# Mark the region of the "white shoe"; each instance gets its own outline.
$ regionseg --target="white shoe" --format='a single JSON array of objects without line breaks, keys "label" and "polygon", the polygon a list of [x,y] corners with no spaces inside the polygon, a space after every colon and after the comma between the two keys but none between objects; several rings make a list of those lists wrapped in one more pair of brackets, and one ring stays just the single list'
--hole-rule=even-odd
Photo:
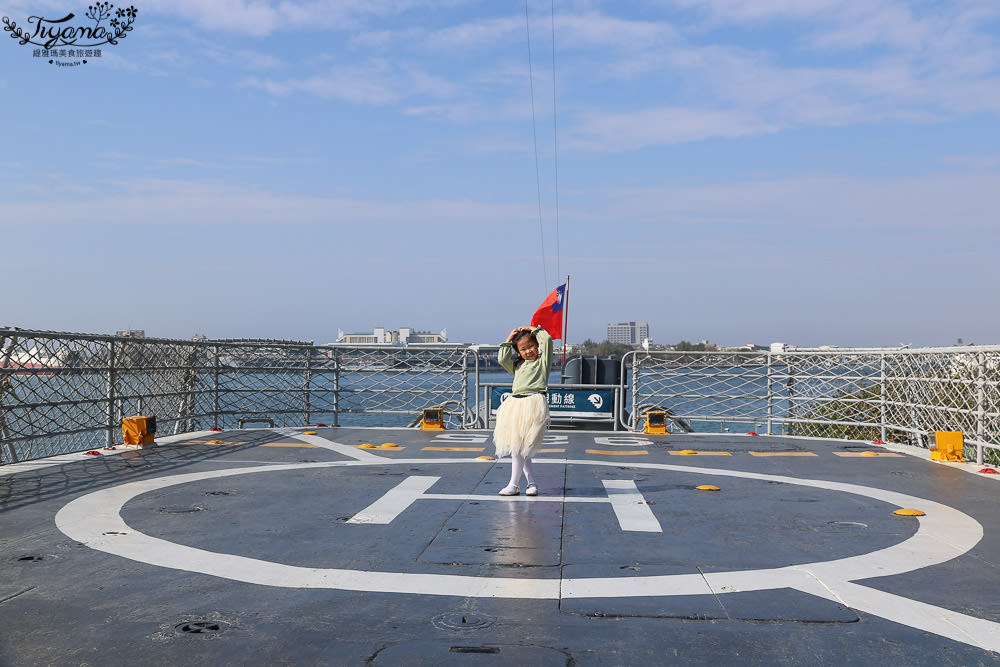
[{"label": "white shoe", "polygon": [[504,496],[515,496],[520,494],[518,486],[514,485],[508,485],[499,491],[499,495]]},{"label": "white shoe", "polygon": [[535,483],[529,483],[526,488],[525,495],[528,496],[538,496],[538,491],[537,487]]}]

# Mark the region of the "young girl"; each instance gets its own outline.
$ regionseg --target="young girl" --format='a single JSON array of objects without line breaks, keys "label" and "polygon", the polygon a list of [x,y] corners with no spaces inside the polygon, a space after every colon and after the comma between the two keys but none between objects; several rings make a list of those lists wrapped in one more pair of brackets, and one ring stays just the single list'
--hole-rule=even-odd
[{"label": "young girl", "polygon": [[525,494],[531,496],[538,495],[531,465],[531,457],[538,448],[546,431],[549,414],[547,394],[547,384],[553,356],[553,345],[551,336],[541,327],[522,326],[512,330],[506,341],[500,345],[498,356],[499,363],[514,376],[511,394],[498,408],[494,439],[498,458],[510,454],[513,460],[510,483],[498,493],[505,496],[519,495],[518,484],[523,471],[526,481]]}]

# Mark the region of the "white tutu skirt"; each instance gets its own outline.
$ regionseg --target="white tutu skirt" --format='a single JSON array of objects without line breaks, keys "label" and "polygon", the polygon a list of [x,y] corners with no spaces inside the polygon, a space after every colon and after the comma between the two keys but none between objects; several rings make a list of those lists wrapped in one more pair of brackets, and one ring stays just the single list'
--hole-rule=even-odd
[{"label": "white tutu skirt", "polygon": [[549,415],[547,395],[534,393],[522,398],[508,397],[499,407],[497,413],[497,421],[494,432],[494,440],[497,457],[519,454],[530,458],[539,447],[546,432]]}]

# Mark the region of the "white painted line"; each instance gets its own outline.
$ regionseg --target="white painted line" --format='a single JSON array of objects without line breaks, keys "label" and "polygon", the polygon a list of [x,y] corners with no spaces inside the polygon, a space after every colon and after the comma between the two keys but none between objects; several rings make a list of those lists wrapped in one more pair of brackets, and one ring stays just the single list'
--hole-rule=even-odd
[{"label": "white painted line", "polygon": [[358,461],[367,460],[375,460],[382,461],[387,460],[378,456],[352,446],[340,443],[315,435],[307,435],[297,429],[291,428],[274,428],[269,430],[281,436],[294,438],[300,441],[308,443],[343,455]]},{"label": "white painted line", "polygon": [[[869,497],[900,507],[919,507],[928,513],[919,519],[916,534],[898,544],[860,556],[770,569],[654,576],[587,578],[512,578],[299,567],[198,549],[147,536],[126,524],[119,514],[126,502],[140,495],[168,487],[208,479],[265,472],[375,465],[426,465],[427,459],[382,460],[287,464],[187,473],[128,483],[86,494],[65,505],[55,516],[56,526],[67,536],[98,550],[154,565],[262,585],[466,597],[498,597],[516,599],[614,598],[709,594],[793,588],[982,649],[1000,651],[1000,624],[850,583],[857,580],[904,573],[945,562],[970,551],[983,536],[983,528],[973,517],[932,500],[859,485],[721,469],[650,463],[632,463],[563,459],[535,459],[540,464],[623,467],[709,476],[724,476],[786,483]],[[434,459],[434,464],[479,465],[464,459]]]},{"label": "white painted line", "polygon": [[451,500],[471,501],[522,502],[532,503],[545,502],[572,503],[610,503],[609,499],[605,497],[587,497],[583,496],[575,497],[561,495],[513,496],[461,494],[424,494],[420,499]]},{"label": "white painted line", "polygon": [[653,443],[649,439],[633,435],[624,435],[622,436],[601,436],[593,438],[595,445],[626,447],[637,447],[635,446],[648,447]]},{"label": "white painted line", "polygon": [[622,531],[649,532],[663,532],[662,528],[634,482],[630,480],[601,480],[608,494],[609,500],[618,519]]},{"label": "white painted line", "polygon": [[[1000,651],[1000,624],[903,597],[854,583],[840,581],[826,582],[828,593],[824,597],[841,603],[853,609],[873,614],[897,623],[947,637],[987,650]],[[820,590],[806,590],[805,592],[820,595]]]},{"label": "white painted line", "polygon": [[514,496],[426,493],[441,477],[431,476],[409,476],[373,503],[347,520],[351,524],[388,525],[417,500],[444,500],[456,502],[548,502],[571,503],[604,503],[611,504],[623,531],[662,532],[660,525],[634,483],[627,480],[604,481],[609,497],[533,496]]},{"label": "white painted line", "polygon": [[386,525],[390,523],[400,514],[407,509],[431,487],[441,477],[427,476],[409,476],[379,499],[347,521],[352,524],[373,524]]}]

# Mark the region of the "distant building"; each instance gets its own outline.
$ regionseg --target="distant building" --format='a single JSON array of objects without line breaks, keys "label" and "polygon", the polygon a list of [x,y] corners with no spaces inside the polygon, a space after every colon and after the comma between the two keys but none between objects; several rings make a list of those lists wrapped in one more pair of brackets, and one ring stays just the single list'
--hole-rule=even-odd
[{"label": "distant building", "polygon": [[428,331],[419,331],[409,328],[401,328],[397,331],[389,330],[378,326],[370,333],[345,333],[339,329],[336,343],[354,345],[397,345],[420,344],[441,344],[447,342],[447,334],[444,328],[439,334]]},{"label": "distant building", "polygon": [[611,343],[616,343],[630,345],[640,345],[649,338],[649,330],[648,323],[644,322],[629,321],[624,323],[610,324],[607,325],[607,341]]},{"label": "distant building", "polygon": [[116,337],[141,338],[145,338],[145,330],[119,330],[115,333]]}]

